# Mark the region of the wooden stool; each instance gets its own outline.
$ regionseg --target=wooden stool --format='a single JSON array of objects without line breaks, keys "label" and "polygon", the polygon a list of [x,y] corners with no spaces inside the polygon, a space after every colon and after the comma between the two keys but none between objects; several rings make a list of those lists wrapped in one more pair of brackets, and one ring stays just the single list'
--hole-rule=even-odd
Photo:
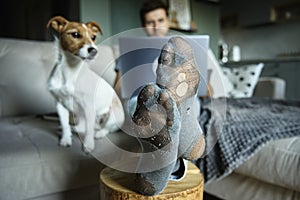
[{"label": "wooden stool", "polygon": [[116,170],[107,167],[101,171],[100,178],[100,199],[103,200],[163,200],[167,199],[176,200],[203,200],[203,193],[204,183],[203,178],[198,168],[193,164],[189,163],[187,172],[185,177],[180,181],[170,181],[165,189],[161,194],[153,196],[145,196],[137,193],[127,188],[133,185],[133,180],[129,177],[127,173],[120,172]]}]

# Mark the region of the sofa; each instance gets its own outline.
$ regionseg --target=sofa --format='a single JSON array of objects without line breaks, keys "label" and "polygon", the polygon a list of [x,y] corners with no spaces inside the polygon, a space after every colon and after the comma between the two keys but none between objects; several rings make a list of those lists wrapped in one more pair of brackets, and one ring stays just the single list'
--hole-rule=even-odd
[{"label": "sofa", "polygon": [[[54,66],[56,56],[56,50],[53,42],[23,40],[19,39],[1,38],[0,41],[0,200],[40,199],[99,199],[99,174],[104,165],[92,156],[87,154],[82,151],[80,140],[74,136],[73,145],[68,148],[59,146],[60,128],[57,118],[52,114],[56,112],[54,99],[47,90],[46,83],[51,70]],[[108,83],[113,84],[115,79],[114,66],[114,57],[111,48],[105,46],[101,46],[99,55],[96,60],[90,63],[94,71],[102,75]]]},{"label": "sofa", "polygon": [[[284,200],[299,200],[300,198],[300,132],[294,137],[272,141],[263,146],[256,154],[242,164],[231,173],[224,177],[205,184],[205,192],[220,199],[233,200],[251,200]],[[255,97],[279,100],[285,100],[286,81],[277,77],[259,77],[253,92],[253,96]],[[211,77],[211,84],[216,92],[215,96],[220,96],[224,95],[226,89],[227,79],[222,79],[222,68],[211,52],[209,52],[208,67],[210,69],[215,73],[220,74],[217,76]],[[214,84],[217,80],[220,84],[220,76],[224,85]],[[240,68],[244,66],[236,66]]]},{"label": "sofa", "polygon": [[[45,200],[56,199],[60,200],[73,199],[99,199],[99,173],[106,166],[93,156],[87,154],[82,151],[80,139],[74,135],[72,147],[65,148],[58,145],[61,132],[59,123],[55,114],[55,103],[46,86],[47,79],[54,65],[57,54],[53,42],[35,41],[7,38],[0,38],[0,179],[0,200],[20,200],[26,199]],[[228,177],[205,186],[205,191],[222,199],[300,199],[300,185],[299,181],[300,173],[300,138],[292,138],[273,142],[265,146],[259,153],[233,172]],[[110,47],[100,45],[99,56],[90,63],[92,69],[112,85],[116,75],[114,71],[115,60],[113,51]],[[110,139],[125,149],[130,147],[134,141],[127,138],[125,134],[118,132],[109,135]],[[272,78],[269,78],[258,82],[257,89],[257,95],[263,95],[258,88],[267,85],[272,88],[279,82]],[[280,84],[282,88],[278,97],[278,92],[269,94],[282,99],[284,87]]]}]

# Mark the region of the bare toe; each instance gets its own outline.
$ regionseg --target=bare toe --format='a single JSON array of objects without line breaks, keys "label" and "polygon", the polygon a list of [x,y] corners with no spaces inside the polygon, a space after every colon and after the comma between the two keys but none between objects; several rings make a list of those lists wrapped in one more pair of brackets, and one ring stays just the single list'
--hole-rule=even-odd
[{"label": "bare toe", "polygon": [[156,89],[154,85],[148,85],[144,87],[140,92],[138,97],[138,101],[142,103],[143,102],[147,101],[150,97],[154,96],[155,92],[156,94]]}]

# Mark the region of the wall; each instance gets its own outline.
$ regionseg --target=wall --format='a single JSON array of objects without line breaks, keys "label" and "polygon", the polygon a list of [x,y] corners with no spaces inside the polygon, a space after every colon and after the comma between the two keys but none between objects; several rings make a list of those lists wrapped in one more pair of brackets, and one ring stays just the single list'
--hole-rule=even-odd
[{"label": "wall", "polygon": [[[261,61],[266,62],[261,76],[271,76],[283,78],[286,82],[286,98],[291,99],[300,99],[300,92],[299,88],[300,82],[299,75],[300,77],[300,60],[299,56],[300,48],[299,38],[300,32],[300,22],[292,22],[288,23],[278,24],[248,28],[227,30],[222,32],[225,41],[232,47],[232,45],[239,45],[241,48],[241,60],[252,60],[257,63]],[[298,54],[298,61],[282,62],[278,62],[278,54]],[[289,56],[284,58],[288,60]]]},{"label": "wall", "polygon": [[[85,1],[87,0],[81,0],[80,13],[81,11],[81,20],[86,21],[92,19],[99,22],[105,33],[103,39],[108,37],[131,29],[140,28],[139,9],[143,1],[141,0],[93,0]],[[197,31],[193,33],[189,33],[183,32],[186,34],[209,34],[211,39],[210,46],[217,56],[217,50],[218,40],[220,36],[219,19],[219,6],[215,4],[204,3],[196,0],[191,0],[192,14],[192,20],[196,23],[197,27]]]},{"label": "wall", "polygon": [[283,5],[281,4],[291,2],[291,0],[267,0],[263,1],[257,0],[249,1],[245,0],[241,0],[237,2],[233,0],[224,0],[221,11],[221,16],[236,16],[236,26],[222,30],[222,34],[225,41],[231,47],[238,44],[241,48],[241,59],[274,59],[279,54],[294,52],[300,52],[300,44],[297,42],[300,34],[300,20],[297,21],[271,22],[271,10],[274,6]]},{"label": "wall", "polygon": [[111,1],[109,0],[80,0],[80,17],[81,21],[86,22],[90,21],[92,20],[97,22],[100,26],[103,32],[103,36],[97,41],[100,42],[111,36],[112,32],[111,13]]},{"label": "wall", "polygon": [[220,36],[221,38],[220,28],[220,24],[219,20],[220,16],[220,4],[204,3],[199,1],[193,0],[191,1],[192,13],[192,18],[195,23],[196,23],[197,29],[196,33],[193,34],[206,34],[210,36],[210,47],[216,56],[217,54],[218,56],[218,43]]},{"label": "wall", "polygon": [[24,1],[20,0],[10,0],[0,7],[0,16],[2,20],[2,27],[0,30],[0,37],[18,38],[22,39],[41,40],[53,40],[53,35],[50,30],[46,30],[46,26],[50,18],[56,15],[61,15],[71,20],[79,20],[79,4],[78,0],[66,0],[62,1],[58,0],[46,0],[42,1],[38,0],[28,0]]},{"label": "wall", "polygon": [[[44,27],[51,17],[57,15],[61,15],[70,20],[80,20],[84,22],[92,20],[98,22],[103,30],[104,34],[100,41],[123,31],[140,27],[139,10],[143,0],[66,0],[62,1],[58,0],[46,0],[42,1],[38,0],[28,0],[24,1],[20,0],[11,0],[6,2],[6,6],[0,6],[0,16],[4,19],[3,24],[4,29],[1,29],[0,34],[1,37],[7,37],[40,40],[52,40],[53,38],[52,33]],[[191,0],[193,20],[196,22],[198,28],[196,33],[185,33],[188,34],[209,34],[211,37],[211,49],[216,50],[217,46],[216,42],[219,34],[219,22],[218,24],[219,11],[218,6],[212,5],[195,0]],[[13,12],[14,17],[6,17],[11,15]]]},{"label": "wall", "polygon": [[112,24],[112,34],[116,34],[132,29],[139,28],[141,27],[140,22],[139,13],[139,9],[143,1],[141,0],[126,0],[128,1],[120,0],[111,0],[111,10],[112,16],[111,14]]},{"label": "wall", "polygon": [[225,29],[222,33],[224,39],[228,44],[230,48],[234,45],[239,45],[241,48],[241,59],[274,59],[278,54],[296,52],[300,52],[300,45],[299,41],[300,29],[300,22],[292,22],[286,23],[274,24],[256,27],[250,28],[226,30]]},{"label": "wall", "polygon": [[[300,73],[300,45],[299,41],[300,29],[300,21],[282,21],[274,23],[270,21],[270,10],[273,5],[284,2],[289,2],[285,0],[268,0],[261,2],[258,0],[248,1],[242,0],[237,3],[232,0],[224,0],[225,4],[222,8],[221,12],[223,16],[232,16],[236,14],[238,18],[238,24],[234,27],[224,29],[221,31],[223,40],[227,43],[230,50],[233,45],[239,45],[241,50],[241,60],[251,60],[254,62],[264,61],[265,65],[261,76],[271,76],[283,78],[286,82],[286,98],[291,99],[300,99],[300,91],[299,89],[300,81],[299,77]],[[280,62],[280,55],[286,55],[284,58],[289,62]],[[299,55],[296,57],[289,57],[288,55]],[[255,5],[257,9],[252,9]],[[248,19],[244,16],[248,14]],[[241,65],[244,63],[237,63]]]}]

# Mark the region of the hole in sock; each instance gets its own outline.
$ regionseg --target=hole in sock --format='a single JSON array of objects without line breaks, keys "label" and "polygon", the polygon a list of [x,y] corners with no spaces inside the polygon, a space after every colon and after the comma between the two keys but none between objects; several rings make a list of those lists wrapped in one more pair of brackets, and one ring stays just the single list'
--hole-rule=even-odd
[{"label": "hole in sock", "polygon": [[188,88],[188,83],[184,82],[183,82],[179,84],[176,89],[176,93],[179,97],[183,97],[187,92]]}]

